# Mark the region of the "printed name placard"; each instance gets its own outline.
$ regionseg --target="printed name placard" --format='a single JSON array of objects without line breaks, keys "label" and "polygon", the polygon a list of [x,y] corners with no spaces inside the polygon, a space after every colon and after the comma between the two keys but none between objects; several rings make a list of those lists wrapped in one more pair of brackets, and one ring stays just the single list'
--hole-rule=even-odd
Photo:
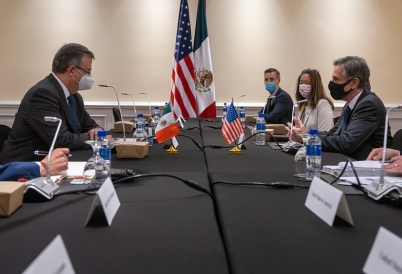
[{"label": "printed name placard", "polygon": [[238,143],[239,143],[238,148],[241,149],[242,145],[243,144],[239,144],[243,142],[244,137],[244,133],[243,133],[239,136]]},{"label": "printed name placard", "polygon": [[172,143],[175,149],[176,148],[177,148],[179,144],[176,138],[177,137],[173,137],[172,139]]},{"label": "printed name placard", "polygon": [[305,204],[308,208],[325,222],[329,225],[332,226],[336,216],[338,216],[353,226],[353,222],[348,206],[344,193],[336,188],[317,177],[314,177],[309,190]]},{"label": "printed name placard", "polygon": [[74,274],[75,272],[68,254],[61,236],[57,235],[55,239],[42,251],[39,255],[28,267],[22,274],[34,274],[38,273],[47,274],[52,274],[56,273],[65,274]]},{"label": "printed name placard", "polygon": [[375,238],[374,243],[363,268],[363,272],[368,274],[381,273],[393,273],[398,274],[402,273],[402,239],[388,230],[381,226]]},{"label": "printed name placard", "polygon": [[110,226],[115,215],[116,215],[117,211],[120,206],[120,202],[119,200],[113,184],[109,177],[102,185],[97,192],[90,209],[85,225],[90,221],[92,217],[94,212],[100,201],[104,216],[105,216],[108,224]]}]

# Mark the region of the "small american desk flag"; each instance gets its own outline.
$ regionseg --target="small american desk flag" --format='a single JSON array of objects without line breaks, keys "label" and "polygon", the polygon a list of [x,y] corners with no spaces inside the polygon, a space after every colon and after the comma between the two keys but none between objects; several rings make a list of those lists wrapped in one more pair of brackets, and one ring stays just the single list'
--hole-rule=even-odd
[{"label": "small american desk flag", "polygon": [[232,101],[229,108],[226,116],[224,119],[222,129],[222,135],[227,143],[230,144],[235,140],[243,133],[243,129],[241,121],[234,106]]}]

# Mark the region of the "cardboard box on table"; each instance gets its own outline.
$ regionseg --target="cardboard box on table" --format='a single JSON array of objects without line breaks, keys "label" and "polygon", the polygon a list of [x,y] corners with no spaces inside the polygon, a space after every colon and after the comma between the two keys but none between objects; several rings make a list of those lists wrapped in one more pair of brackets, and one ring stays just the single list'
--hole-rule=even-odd
[{"label": "cardboard box on table", "polygon": [[285,130],[285,125],[283,124],[268,124],[265,126],[269,129],[273,129],[274,131],[273,135],[286,135],[287,133],[286,128]]},{"label": "cardboard box on table", "polygon": [[25,186],[25,183],[4,181],[0,183],[0,216],[9,216],[22,205]]},{"label": "cardboard box on table", "polygon": [[120,158],[144,158],[148,153],[149,147],[149,143],[147,142],[137,142],[123,141],[116,145],[116,149],[117,157]]},{"label": "cardboard box on table", "polygon": [[[132,132],[134,128],[134,123],[132,122],[124,121],[124,126],[125,132]],[[123,125],[121,121],[119,121],[114,124],[114,131],[117,132],[123,132]]]}]

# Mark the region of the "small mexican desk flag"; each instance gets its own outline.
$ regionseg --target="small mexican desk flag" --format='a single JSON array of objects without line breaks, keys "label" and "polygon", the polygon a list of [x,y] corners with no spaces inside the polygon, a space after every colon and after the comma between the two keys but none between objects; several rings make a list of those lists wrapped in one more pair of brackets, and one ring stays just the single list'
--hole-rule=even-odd
[{"label": "small mexican desk flag", "polygon": [[162,143],[174,137],[179,134],[181,132],[179,127],[176,122],[176,120],[174,116],[172,112],[171,113],[170,102],[164,110],[163,115],[161,118],[155,130],[155,136],[158,142],[158,143]]}]

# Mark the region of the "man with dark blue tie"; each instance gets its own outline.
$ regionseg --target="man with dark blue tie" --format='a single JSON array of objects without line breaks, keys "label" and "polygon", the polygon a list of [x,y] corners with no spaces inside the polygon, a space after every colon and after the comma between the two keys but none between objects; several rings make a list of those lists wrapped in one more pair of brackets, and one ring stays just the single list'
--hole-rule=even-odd
[{"label": "man with dark blue tie", "polygon": [[64,147],[73,150],[85,149],[89,147],[84,141],[94,139],[99,127],[85,110],[82,97],[77,91],[91,89],[94,82],[91,73],[94,54],[83,45],[71,43],[63,45],[54,57],[52,65],[52,73],[31,88],[26,94],[21,102],[8,139],[4,144],[0,154],[0,164],[17,161],[39,161],[39,157],[33,154],[35,150],[48,151],[54,137],[58,123],[44,121],[44,116],[50,116],[60,118],[62,122],[59,134],[56,140],[55,147]]},{"label": "man with dark blue tie", "polygon": [[[371,88],[369,79],[370,75],[370,70],[366,62],[363,58],[355,56],[348,56],[335,60],[333,64],[334,68],[332,75],[332,81],[330,81],[328,87],[332,97],[336,100],[341,100],[346,101],[340,118],[330,131],[319,132],[319,136],[322,142],[322,151],[338,152],[346,155],[356,160],[365,160],[373,149],[382,146],[384,137],[385,126],[390,126],[385,124],[386,109],[382,101],[375,93],[371,92]],[[300,132],[305,132],[304,127],[300,120],[296,118],[295,121],[294,133]],[[392,147],[392,138],[389,127],[387,145]],[[296,134],[292,134],[296,140],[301,137]]]},{"label": "man with dark blue tie", "polygon": [[276,69],[270,68],[264,71],[264,78],[265,88],[270,94],[267,100],[265,107],[260,110],[259,113],[264,113],[264,117],[267,123],[272,124],[286,124],[291,121],[292,112],[293,104],[292,100],[288,93],[279,87],[280,79],[280,72]]}]

